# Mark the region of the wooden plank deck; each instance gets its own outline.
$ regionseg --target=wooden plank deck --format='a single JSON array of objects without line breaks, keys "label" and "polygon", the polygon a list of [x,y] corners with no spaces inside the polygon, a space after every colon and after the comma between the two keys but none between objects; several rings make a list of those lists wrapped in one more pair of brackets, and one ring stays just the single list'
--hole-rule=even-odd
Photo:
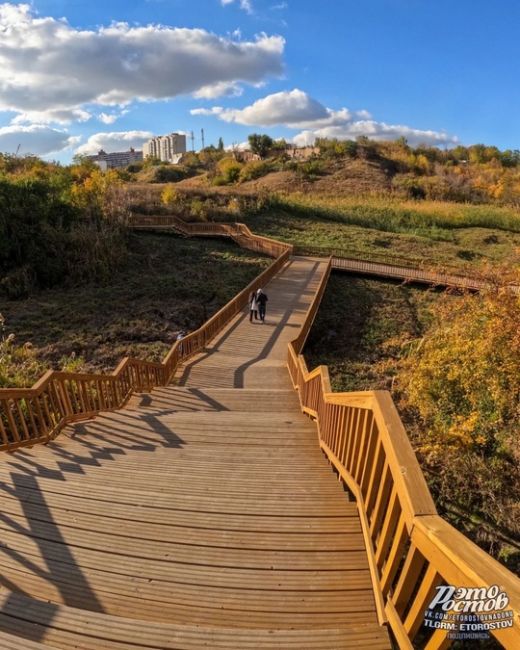
[{"label": "wooden plank deck", "polygon": [[247,314],[239,314],[205,351],[190,360],[177,374],[178,384],[133,397],[126,409],[70,426],[52,443],[5,454],[0,461],[0,560],[2,568],[0,591],[0,647],[80,649],[119,648],[310,648],[390,648],[388,633],[378,622],[366,551],[356,504],[351,502],[319,450],[315,425],[302,414],[285,366],[287,343],[296,337],[324,269],[323,260],[295,257],[265,290],[269,297],[267,323],[250,323]]}]

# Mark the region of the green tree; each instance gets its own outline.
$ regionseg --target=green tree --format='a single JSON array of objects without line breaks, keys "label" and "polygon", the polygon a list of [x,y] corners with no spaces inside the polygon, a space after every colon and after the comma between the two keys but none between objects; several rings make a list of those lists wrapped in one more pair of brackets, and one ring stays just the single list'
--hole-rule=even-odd
[{"label": "green tree", "polygon": [[261,158],[265,158],[273,146],[273,139],[269,136],[265,134],[252,134],[248,136],[248,141],[250,146],[253,153],[257,154]]},{"label": "green tree", "polygon": [[220,151],[224,151],[224,142],[222,137],[219,137],[217,148]]}]

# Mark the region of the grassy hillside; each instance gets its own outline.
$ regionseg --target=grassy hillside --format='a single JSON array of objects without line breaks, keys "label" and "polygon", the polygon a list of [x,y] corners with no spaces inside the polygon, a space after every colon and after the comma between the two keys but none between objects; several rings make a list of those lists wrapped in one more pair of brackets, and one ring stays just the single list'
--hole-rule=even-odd
[{"label": "grassy hillside", "polygon": [[358,278],[335,271],[331,276],[325,295],[306,346],[305,355],[310,368],[323,364],[328,366],[333,389],[337,391],[392,390],[406,345],[423,334],[431,318],[430,307],[441,295],[437,292],[390,282]]},{"label": "grassy hillside", "polygon": [[356,141],[318,140],[314,149],[297,152],[302,158],[293,158],[293,147],[282,141],[272,142],[270,148],[255,151],[262,157],[244,163],[242,155],[210,147],[198,153],[189,153],[184,156],[181,166],[166,166],[159,161],[149,160],[126,173],[126,180],[142,182],[180,182],[180,187],[189,188],[233,186],[247,192],[262,191],[288,193],[299,192],[338,196],[366,195],[473,203],[520,206],[520,151],[501,151],[496,147],[481,145],[461,146],[446,150],[425,146],[410,147],[405,140],[375,142],[362,137]]},{"label": "grassy hillside", "polygon": [[429,202],[416,204],[408,201],[357,198],[335,199],[293,195],[274,200],[272,207],[245,217],[246,222],[256,231],[292,243],[303,250],[307,247],[337,248],[354,257],[441,268],[452,268],[474,273],[489,265],[518,263],[520,248],[520,217],[514,209]]}]

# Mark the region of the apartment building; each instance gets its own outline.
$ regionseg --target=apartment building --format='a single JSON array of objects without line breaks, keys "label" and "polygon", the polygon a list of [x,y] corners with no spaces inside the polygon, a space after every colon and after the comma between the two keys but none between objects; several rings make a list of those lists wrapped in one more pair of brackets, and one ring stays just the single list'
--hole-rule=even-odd
[{"label": "apartment building", "polygon": [[183,154],[186,153],[186,135],[177,133],[170,134],[153,138],[143,145],[143,154],[144,158],[150,157],[159,159],[162,161],[173,163],[178,163]]},{"label": "apartment building", "polygon": [[139,162],[143,160],[143,152],[132,148],[128,151],[124,152],[120,152],[106,153],[102,148],[96,155],[86,156],[86,158],[90,160],[100,167],[104,172],[108,169],[123,168],[134,162]]}]

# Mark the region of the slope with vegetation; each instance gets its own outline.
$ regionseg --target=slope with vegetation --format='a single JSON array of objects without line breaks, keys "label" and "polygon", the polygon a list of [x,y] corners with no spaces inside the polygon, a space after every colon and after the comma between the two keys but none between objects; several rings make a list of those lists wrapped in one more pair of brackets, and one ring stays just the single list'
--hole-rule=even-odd
[{"label": "slope with vegetation", "polygon": [[[520,571],[520,465],[518,424],[520,417],[520,302],[517,294],[501,287],[501,282],[482,295],[443,293],[372,280],[356,279],[335,273],[331,278],[305,351],[310,366],[328,365],[334,390],[350,391],[380,389],[391,390],[439,508],[446,518],[514,571]],[[505,271],[504,282],[516,280]]]},{"label": "slope with vegetation", "polygon": [[111,371],[125,355],[156,361],[161,360],[179,332],[195,330],[237,293],[267,265],[268,260],[226,242],[182,239],[145,233],[127,237],[126,258],[124,264],[108,278],[82,286],[62,286],[38,292],[24,300],[5,302],[2,307],[4,323],[0,331],[0,386],[31,385],[49,367],[89,371]]},{"label": "slope with vegetation", "polygon": [[12,298],[27,296],[35,289],[50,287],[64,282],[73,283],[106,278],[124,261],[126,253],[126,235],[123,227],[126,210],[122,184],[116,172],[103,173],[92,165],[84,164],[67,167],[46,163],[34,158],[19,158],[0,155],[0,294]]}]

